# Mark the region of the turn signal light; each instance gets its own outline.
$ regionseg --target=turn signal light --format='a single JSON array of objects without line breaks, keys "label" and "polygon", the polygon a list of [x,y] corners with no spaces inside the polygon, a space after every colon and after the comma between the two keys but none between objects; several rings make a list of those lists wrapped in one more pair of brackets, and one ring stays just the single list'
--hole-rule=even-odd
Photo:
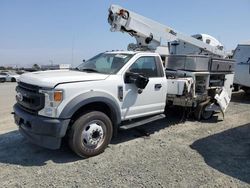
[{"label": "turn signal light", "polygon": [[55,91],[54,94],[54,101],[59,102],[61,102],[63,98],[63,92],[61,91]]}]

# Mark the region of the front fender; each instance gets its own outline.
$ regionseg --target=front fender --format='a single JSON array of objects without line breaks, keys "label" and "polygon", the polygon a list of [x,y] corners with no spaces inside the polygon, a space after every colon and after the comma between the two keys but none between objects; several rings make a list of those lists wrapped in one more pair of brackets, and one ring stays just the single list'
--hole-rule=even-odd
[{"label": "front fender", "polygon": [[114,120],[117,125],[120,124],[121,120],[121,113],[119,105],[116,101],[114,97],[111,95],[103,92],[97,91],[90,91],[86,93],[84,93],[79,95],[73,99],[66,105],[62,111],[59,116],[59,118],[66,119],[67,119],[71,118],[76,111],[82,107],[88,104],[95,102],[102,102],[109,106],[113,115],[114,115],[115,120]]}]

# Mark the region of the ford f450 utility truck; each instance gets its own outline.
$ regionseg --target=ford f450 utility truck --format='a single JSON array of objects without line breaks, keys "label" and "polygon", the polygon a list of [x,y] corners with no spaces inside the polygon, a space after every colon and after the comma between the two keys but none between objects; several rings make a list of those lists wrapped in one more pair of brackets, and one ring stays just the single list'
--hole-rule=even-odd
[{"label": "ford f450 utility truck", "polygon": [[[82,157],[90,157],[103,152],[119,128],[126,129],[147,123],[163,117],[164,113],[169,106],[181,106],[193,110],[197,119],[207,119],[216,111],[225,111],[230,100],[233,81],[233,70],[232,61],[220,57],[224,54],[218,49],[192,37],[180,38],[180,45],[187,41],[192,52],[199,48],[204,47],[203,52],[212,54],[171,54],[167,55],[165,51],[170,48],[162,48],[164,53],[160,53],[152,49],[147,48],[152,43],[159,49],[158,39],[155,39],[154,24],[151,23],[148,37],[138,31],[136,25],[143,32],[141,28],[141,22],[148,23],[147,19],[134,21],[139,17],[131,12],[111,5],[109,16],[109,22],[114,30],[120,29],[131,33],[138,38],[140,50],[136,47],[133,51],[116,51],[101,53],[83,63],[74,70],[63,70],[38,72],[23,74],[19,79],[16,89],[16,98],[17,102],[14,106],[14,117],[21,134],[34,143],[52,149],[60,148],[62,138],[67,137],[70,146],[75,153]],[[133,23],[133,29],[126,28],[126,21]],[[176,31],[163,30],[176,36]],[[125,26],[119,27],[120,20]],[[141,46],[143,41],[145,45]]]}]

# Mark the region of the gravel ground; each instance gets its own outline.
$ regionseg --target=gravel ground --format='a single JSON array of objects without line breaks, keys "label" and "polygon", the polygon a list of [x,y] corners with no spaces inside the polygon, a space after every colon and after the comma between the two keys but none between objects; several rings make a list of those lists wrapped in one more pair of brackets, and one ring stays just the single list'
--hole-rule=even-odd
[{"label": "gravel ground", "polygon": [[105,152],[98,156],[87,159],[82,159],[73,154],[65,144],[60,150],[52,151],[33,145],[26,141],[17,131],[10,114],[14,102],[15,88],[15,84],[11,83],[0,83],[0,187],[104,187],[222,187],[250,187],[250,96],[246,96],[243,92],[234,93],[230,106],[223,122],[221,114],[217,114],[214,118],[208,121],[198,122],[192,120],[188,120],[184,123],[178,123],[177,118],[169,118],[145,125],[139,128],[119,132],[118,138],[114,139]]}]

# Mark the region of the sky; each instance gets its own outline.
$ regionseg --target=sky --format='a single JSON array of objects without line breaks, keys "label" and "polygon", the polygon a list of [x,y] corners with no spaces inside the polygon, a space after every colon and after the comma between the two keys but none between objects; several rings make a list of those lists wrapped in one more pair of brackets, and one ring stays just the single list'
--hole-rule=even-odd
[{"label": "sky", "polygon": [[250,40],[250,0],[184,0],[122,0],[118,1],[98,0],[0,0],[0,66],[7,65],[22,67],[32,66],[34,64],[71,64],[75,66],[79,65],[83,59],[88,59],[98,53],[109,50],[126,49],[128,44],[136,40],[127,34],[118,32],[114,33],[110,31],[110,26],[107,21],[108,9],[111,4],[116,4],[166,25],[184,34],[189,35],[200,33],[206,33],[213,36],[222,42],[228,51],[234,49],[238,43]]}]

